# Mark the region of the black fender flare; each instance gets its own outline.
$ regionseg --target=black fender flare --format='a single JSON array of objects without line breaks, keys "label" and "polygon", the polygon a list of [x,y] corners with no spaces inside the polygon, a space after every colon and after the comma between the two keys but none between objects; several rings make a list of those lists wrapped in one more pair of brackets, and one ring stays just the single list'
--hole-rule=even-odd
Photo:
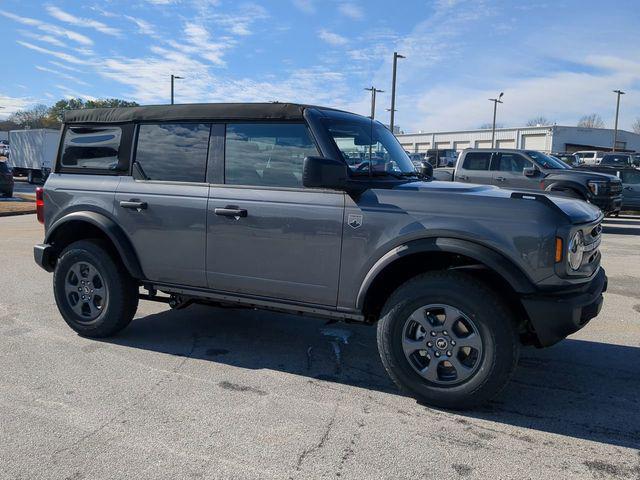
[{"label": "black fender flare", "polygon": [[362,310],[367,293],[377,277],[386,267],[403,257],[417,253],[434,252],[450,253],[463,255],[472,259],[492,270],[506,280],[518,294],[529,294],[535,292],[535,287],[533,283],[517,265],[503,255],[490,248],[471,241],[446,237],[435,237],[414,240],[395,247],[382,256],[369,270],[361,284],[356,301],[356,309]]},{"label": "black fender flare", "polygon": [[548,192],[554,191],[571,190],[576,192],[580,194],[584,199],[588,199],[591,197],[591,193],[585,186],[580,183],[574,181],[562,179],[551,179],[548,183],[544,190]]},{"label": "black fender flare", "polygon": [[138,279],[145,279],[136,253],[130,241],[124,232],[114,221],[103,214],[91,211],[76,211],[67,214],[56,220],[49,228],[45,237],[45,243],[50,244],[55,238],[56,233],[64,225],[72,221],[76,221],[88,223],[98,228],[108,237],[115,247],[124,265],[132,277]]}]

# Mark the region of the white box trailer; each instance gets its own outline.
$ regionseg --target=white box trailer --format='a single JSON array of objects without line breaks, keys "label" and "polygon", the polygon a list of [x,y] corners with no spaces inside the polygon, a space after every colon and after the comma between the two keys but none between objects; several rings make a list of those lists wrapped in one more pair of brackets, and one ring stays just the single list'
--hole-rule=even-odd
[{"label": "white box trailer", "polygon": [[13,169],[14,175],[26,175],[29,183],[32,183],[37,180],[44,181],[49,174],[56,156],[60,139],[60,131],[49,129],[31,129],[27,130],[14,130],[9,132],[9,141],[10,149],[9,164]]}]

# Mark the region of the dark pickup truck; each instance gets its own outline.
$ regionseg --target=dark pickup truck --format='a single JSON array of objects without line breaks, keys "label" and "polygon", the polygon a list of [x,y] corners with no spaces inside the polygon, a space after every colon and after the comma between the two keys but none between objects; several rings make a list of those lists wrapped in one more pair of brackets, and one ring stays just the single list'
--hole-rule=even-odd
[{"label": "dark pickup truck", "polygon": [[615,176],[621,180],[622,184],[622,201],[621,210],[627,210],[640,211],[640,168],[629,165],[615,166],[589,165],[584,165],[577,168],[580,170],[603,173]]},{"label": "dark pickup truck", "polygon": [[440,168],[434,170],[434,179],[479,184],[488,184],[513,189],[541,190],[587,201],[597,206],[606,214],[619,212],[622,204],[622,183],[618,177],[605,173],[573,168],[555,158],[538,151],[528,150],[493,149],[467,149],[462,152],[455,168]]}]

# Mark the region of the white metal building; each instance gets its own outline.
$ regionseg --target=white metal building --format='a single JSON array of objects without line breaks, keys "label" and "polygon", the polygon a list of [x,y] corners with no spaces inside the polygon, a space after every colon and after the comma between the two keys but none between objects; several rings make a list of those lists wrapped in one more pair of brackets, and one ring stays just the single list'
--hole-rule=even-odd
[{"label": "white metal building", "polygon": [[[546,152],[557,152],[587,150],[611,150],[613,139],[613,129],[584,128],[578,127],[552,125],[544,126],[496,129],[496,148],[509,148],[539,150]],[[398,134],[397,138],[406,150],[412,153],[425,152],[430,149],[454,149],[459,151],[468,148],[491,148],[491,129],[460,131],[407,134]],[[617,150],[640,151],[640,135],[622,130],[618,130]]]}]

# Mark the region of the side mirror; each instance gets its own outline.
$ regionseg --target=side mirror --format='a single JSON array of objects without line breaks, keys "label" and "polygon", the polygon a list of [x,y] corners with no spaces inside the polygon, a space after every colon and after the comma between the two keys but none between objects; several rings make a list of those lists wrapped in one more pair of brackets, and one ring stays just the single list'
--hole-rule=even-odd
[{"label": "side mirror", "polygon": [[424,161],[420,163],[419,173],[421,177],[426,178],[433,178],[434,172],[433,166],[428,162]]},{"label": "side mirror", "polygon": [[533,167],[528,167],[523,169],[523,175],[527,177],[534,177],[536,176],[538,172],[537,168]]},{"label": "side mirror", "polygon": [[310,188],[324,188],[341,190],[345,188],[349,179],[348,167],[344,162],[328,158],[312,156],[314,157],[305,157],[303,165],[303,186]]}]

